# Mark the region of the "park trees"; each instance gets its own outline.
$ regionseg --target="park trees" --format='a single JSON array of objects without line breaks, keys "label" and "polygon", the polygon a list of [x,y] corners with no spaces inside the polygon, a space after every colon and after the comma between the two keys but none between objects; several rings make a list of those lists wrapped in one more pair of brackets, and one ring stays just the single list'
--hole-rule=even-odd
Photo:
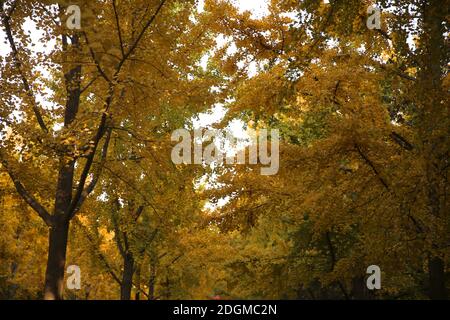
[{"label": "park trees", "polygon": [[[47,262],[45,299],[61,299],[68,238],[70,233],[68,260],[81,264],[91,288],[69,298],[133,298],[157,299],[222,297],[243,298],[369,299],[376,298],[447,298],[449,258],[448,158],[448,13],[438,0],[378,1],[380,22],[374,23],[372,1],[269,1],[267,15],[259,18],[238,10],[228,1],[205,0],[201,11],[196,1],[80,1],[81,25],[66,23],[68,3],[61,1],[1,0],[1,24],[7,44],[0,61],[0,137],[2,223],[8,224],[0,240],[2,296],[35,296],[37,284],[25,291],[24,283],[41,281],[38,271],[28,272],[19,279],[11,266],[18,262],[20,267],[32,259],[20,249],[19,242],[38,238],[36,252],[42,252],[43,230],[37,216],[49,227],[48,260],[38,259],[34,265],[42,269]],[[228,110],[219,128],[238,118],[251,130],[278,129],[280,133],[280,168],[276,175],[262,177],[259,165],[186,165],[173,163],[171,133],[181,128],[193,129],[189,119],[219,102]],[[365,281],[368,266],[377,264],[382,270],[382,290],[369,293]],[[24,32],[24,24],[36,25],[49,49],[32,50],[35,35]],[[73,19],[78,10],[68,10]],[[28,220],[32,209],[38,215]]]},{"label": "park trees", "polygon": [[[251,78],[241,81],[237,88],[235,101],[230,104],[230,111],[253,126],[279,128],[282,135],[280,174],[274,177],[262,177],[249,167],[224,168],[220,187],[212,195],[214,199],[230,197],[228,204],[216,212],[215,220],[225,230],[245,230],[255,242],[246,246],[270,250],[276,230],[266,231],[273,227],[291,234],[275,242],[282,253],[288,247],[292,251],[273,260],[262,254],[261,259],[249,272],[266,272],[286,285],[279,291],[288,297],[325,298],[369,298],[364,281],[367,266],[379,264],[385,272],[384,297],[408,296],[441,299],[447,297],[448,235],[448,130],[449,124],[446,62],[449,54],[444,42],[448,26],[437,1],[381,1],[382,14],[381,29],[368,29],[367,24],[368,3],[361,1],[337,1],[327,3],[319,1],[272,1],[268,16],[257,21],[245,13],[238,19],[223,19],[229,34],[240,45],[234,56],[237,67],[243,69],[256,62],[259,72]],[[265,296],[266,289],[272,297],[283,297],[262,284],[258,296]],[[291,288],[293,281],[283,282],[289,269],[297,284],[297,291]],[[250,55],[252,60],[241,59]]]},{"label": "park trees", "polygon": [[[212,43],[211,36],[202,29],[209,22],[206,17],[201,25],[191,16],[196,14],[194,1],[162,1],[109,2],[107,6],[101,2],[80,1],[82,29],[67,29],[65,22],[66,1],[4,1],[0,3],[2,26],[9,44],[9,51],[2,59],[2,107],[1,124],[2,128],[1,162],[22,198],[33,208],[49,228],[49,244],[45,288],[45,299],[61,299],[69,224],[98,183],[103,170],[102,165],[107,159],[114,130],[127,130],[125,116],[132,116],[143,121],[132,129],[145,131],[144,139],[148,138],[148,128],[142,128],[142,122],[151,120],[153,114],[204,108],[212,100],[209,88],[215,81],[214,77],[202,76],[198,63],[199,59]],[[34,36],[23,32],[22,25],[29,20],[42,30],[43,36],[40,41],[55,45],[50,51],[37,53],[30,49]]]}]

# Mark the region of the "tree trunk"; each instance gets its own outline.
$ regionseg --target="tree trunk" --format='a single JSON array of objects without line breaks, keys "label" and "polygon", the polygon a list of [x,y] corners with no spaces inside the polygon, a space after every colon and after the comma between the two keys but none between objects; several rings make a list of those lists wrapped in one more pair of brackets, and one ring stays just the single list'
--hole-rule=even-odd
[{"label": "tree trunk", "polygon": [[441,258],[435,257],[429,259],[429,265],[428,263],[429,271],[429,283],[430,281],[429,295],[430,299],[435,300],[443,300],[447,299],[445,284],[445,277],[444,266],[445,268],[444,262]]},{"label": "tree trunk", "polygon": [[166,276],[165,287],[165,296],[166,300],[170,300],[171,292],[170,285],[169,270],[168,271],[168,272]]},{"label": "tree trunk", "polygon": [[359,277],[354,277],[352,280],[352,296],[354,300],[371,300],[372,298],[370,294],[366,284],[365,277],[361,276],[357,276]]},{"label": "tree trunk", "polygon": [[61,300],[62,298],[64,276],[65,270],[65,266],[67,243],[68,238],[69,222],[64,221],[59,223],[55,223],[55,227],[51,228],[49,232],[49,242],[48,257],[45,281],[44,298],[46,300]]},{"label": "tree trunk", "polygon": [[155,292],[156,278],[156,264],[153,259],[152,259],[150,263],[150,274],[149,283],[148,300],[156,300]]},{"label": "tree trunk", "polygon": [[[75,161],[72,159],[67,160],[64,154],[60,159],[60,168],[58,173],[53,220],[55,225],[50,228],[49,235],[49,242],[48,257],[44,293],[44,300],[58,300],[62,299],[63,284],[65,269],[66,254],[71,212],[68,212],[71,204],[74,175]],[[76,63],[69,71],[64,74],[67,93],[67,97],[64,118],[64,127],[68,128],[74,120],[78,111],[80,100],[81,65]],[[79,51],[79,42],[78,33],[71,36],[71,45]],[[67,34],[62,36],[64,52],[68,50]],[[59,10],[64,11],[61,6]]]},{"label": "tree trunk", "polygon": [[[441,195],[447,194],[443,188],[446,184],[445,178],[446,159],[445,155],[448,151],[446,142],[448,131],[448,106],[442,103],[445,93],[442,88],[443,68],[446,64],[444,50],[445,46],[443,22],[445,21],[445,12],[440,1],[424,2],[422,9],[424,30],[421,36],[422,64],[419,75],[418,87],[421,92],[421,133],[423,141],[423,152],[425,160],[425,168],[427,183],[428,206],[431,214],[435,219],[442,218],[446,203]],[[443,235],[437,234],[432,244],[433,249],[437,249],[437,253],[431,252],[428,262],[429,284],[429,299],[447,299],[445,284],[445,263],[439,256],[439,249],[442,248],[440,237],[444,239]]]},{"label": "tree trunk", "polygon": [[137,288],[136,291],[135,296],[135,300],[139,301],[140,300],[141,288],[141,269],[139,265],[136,269],[136,280],[135,280]]},{"label": "tree trunk", "polygon": [[74,171],[74,161],[67,161],[63,158],[60,159],[61,167],[58,175],[57,188],[55,198],[55,207],[53,217],[54,224],[49,231],[49,243],[48,256],[45,285],[44,290],[44,300],[58,300],[62,299],[63,284],[65,269],[66,253],[68,237],[68,233],[70,222],[68,210],[72,197],[72,191]]},{"label": "tree trunk", "polygon": [[134,259],[132,255],[133,254],[127,253],[124,258],[124,267],[122,279],[121,290],[121,300],[130,300],[131,298],[132,282],[134,271]]}]

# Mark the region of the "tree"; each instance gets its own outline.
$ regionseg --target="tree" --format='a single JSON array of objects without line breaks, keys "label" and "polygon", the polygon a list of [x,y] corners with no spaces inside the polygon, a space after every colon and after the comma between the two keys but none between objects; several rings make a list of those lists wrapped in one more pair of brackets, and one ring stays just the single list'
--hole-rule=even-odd
[{"label": "tree", "polygon": [[[24,1],[1,1],[2,26],[10,46],[10,51],[2,65],[2,132],[9,135],[1,144],[1,162],[22,198],[35,210],[49,228],[49,244],[45,288],[45,299],[61,299],[69,224],[98,183],[102,172],[102,165],[107,158],[114,125],[122,128],[124,116],[133,113],[137,116],[142,113],[132,102],[133,95],[140,90],[142,108],[160,112],[169,106],[175,110],[189,102],[193,108],[204,107],[210,94],[205,86],[214,83],[213,77],[203,81],[195,66],[200,56],[211,43],[210,38],[190,17],[194,10],[194,2],[164,1],[142,1],[130,3],[110,1],[107,6],[100,2],[80,1],[84,29],[67,30],[64,23],[65,2],[50,1],[43,3]],[[48,54],[35,54],[26,47],[31,41],[31,36],[23,32],[22,25],[28,18],[44,30],[44,41],[56,41],[55,48]],[[29,178],[39,176],[47,180],[48,190],[40,190]],[[43,106],[37,93],[51,88],[51,93],[44,95],[50,106]],[[50,79],[46,80],[37,66],[49,69]],[[9,117],[15,112],[21,115],[16,118]],[[195,78],[191,81],[186,78],[190,73]],[[201,106],[195,102],[203,97]],[[51,193],[55,203],[50,205]]]},{"label": "tree", "polygon": [[[239,77],[234,102],[229,105],[231,113],[258,128],[271,127],[280,129],[283,138],[280,174],[274,177],[262,177],[252,168],[220,168],[219,188],[211,194],[214,200],[230,197],[229,205],[216,212],[215,220],[224,231],[240,229],[251,233],[262,233],[278,219],[282,230],[287,227],[292,236],[283,239],[278,247],[288,246],[293,250],[278,262],[261,256],[264,272],[273,272],[277,265],[292,271],[300,297],[321,298],[369,298],[362,290],[367,266],[378,263],[388,276],[379,296],[390,297],[404,296],[442,299],[447,297],[446,270],[448,263],[448,211],[447,179],[448,175],[448,116],[448,93],[445,89],[447,73],[445,67],[448,56],[444,41],[448,25],[436,1],[387,1],[380,4],[384,11],[381,30],[371,30],[366,27],[367,3],[362,1],[336,1],[326,4],[318,1],[288,2],[271,2],[270,14],[262,20],[255,20],[245,13],[238,19],[230,18],[222,21],[238,47],[232,61],[244,70],[249,64],[245,57],[252,55],[251,62],[259,66],[259,73],[249,79]],[[274,230],[254,240],[257,247],[272,238]],[[279,292],[289,293],[292,281]],[[407,40],[416,37],[416,46]],[[282,13],[290,13],[296,20],[287,17]],[[277,276],[289,277],[282,270]],[[261,278],[277,277],[272,273]],[[423,261],[430,261],[424,269]]]}]

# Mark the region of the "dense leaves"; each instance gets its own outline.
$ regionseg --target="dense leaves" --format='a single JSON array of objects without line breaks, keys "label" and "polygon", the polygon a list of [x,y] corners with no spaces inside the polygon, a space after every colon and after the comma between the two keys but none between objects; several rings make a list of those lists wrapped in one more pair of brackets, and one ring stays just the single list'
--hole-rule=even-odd
[{"label": "dense leaves", "polygon": [[[377,1],[382,11],[381,29],[369,29],[366,24],[371,1],[267,1],[268,13],[260,18],[238,10],[231,2],[219,0],[193,1],[77,1],[82,13],[80,30],[65,27],[67,1],[0,1],[2,34],[5,40],[0,57],[0,226],[0,299],[219,299],[447,299],[450,286],[450,214],[448,192],[449,155],[448,6],[437,0]],[[257,165],[173,165],[171,132],[181,128],[194,129],[195,117],[218,106],[227,110],[218,127],[241,123],[244,129],[279,129],[281,137],[280,170],[275,176],[262,176]],[[66,266],[80,265],[83,283],[80,290],[64,290]],[[368,266],[377,264],[382,270],[382,289],[369,292],[366,285]]]}]

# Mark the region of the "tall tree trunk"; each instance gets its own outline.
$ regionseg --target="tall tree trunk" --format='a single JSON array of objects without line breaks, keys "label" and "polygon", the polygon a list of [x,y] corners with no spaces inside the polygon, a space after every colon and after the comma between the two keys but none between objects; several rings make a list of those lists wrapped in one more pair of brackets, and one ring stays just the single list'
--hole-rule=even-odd
[{"label": "tall tree trunk", "polygon": [[69,226],[69,222],[63,221],[55,223],[55,227],[51,228],[49,232],[49,244],[47,266],[45,279],[44,300],[58,300],[62,299],[63,285],[65,269],[66,253]]},{"label": "tall tree trunk", "polygon": [[125,256],[124,257],[124,268],[122,277],[121,290],[121,300],[131,300],[132,282],[134,271],[134,259],[132,254],[128,252],[127,252]]},{"label": "tall tree trunk", "polygon": [[136,291],[135,296],[135,300],[140,300],[141,288],[141,269],[140,265],[136,267],[136,280],[135,280],[137,288]]},{"label": "tall tree trunk", "polygon": [[152,258],[150,262],[150,273],[149,282],[148,286],[149,286],[148,296],[148,300],[156,300],[155,292],[156,278],[156,263],[154,259]]},{"label": "tall tree trunk", "polygon": [[[49,300],[57,300],[62,299],[63,284],[65,269],[66,254],[71,212],[69,210],[72,199],[72,192],[74,181],[74,175],[75,161],[71,159],[67,159],[66,155],[62,155],[59,160],[60,166],[57,183],[55,199],[55,204],[53,217],[54,221],[54,226],[50,228],[49,235],[49,242],[48,257],[44,290],[44,299]],[[75,119],[79,108],[80,100],[81,64],[76,64],[64,74],[67,96],[64,118],[64,127],[68,128]],[[71,35],[71,45],[79,51],[79,41],[78,34]],[[68,50],[67,35],[63,34],[62,39],[64,52]]]},{"label": "tall tree trunk", "polygon": [[[445,18],[445,10],[440,1],[432,0],[423,3],[422,10],[424,22],[423,33],[421,37],[421,66],[418,84],[421,95],[421,111],[420,115],[423,146],[422,150],[425,161],[426,184],[428,200],[428,205],[431,215],[437,220],[441,218],[446,204],[444,198],[442,202],[442,186],[446,185],[446,181],[441,181],[444,176],[447,147],[448,121],[449,114],[448,107],[443,102],[445,93],[442,87],[442,71],[445,64],[445,48],[443,22]],[[429,283],[429,298],[434,299],[447,299],[445,284],[445,263],[439,255],[441,234],[433,234],[433,241],[428,263]]]},{"label": "tall tree trunk", "polygon": [[430,281],[429,295],[430,299],[437,300],[442,300],[447,298],[445,283],[444,263],[442,259],[437,257],[429,259],[428,267],[429,269],[429,283]]},{"label": "tall tree trunk", "polygon": [[352,292],[351,294],[354,300],[370,300],[373,298],[369,292],[369,291],[366,284],[365,277],[363,276],[357,276],[352,279]]},{"label": "tall tree trunk", "polygon": [[170,282],[170,278],[169,276],[170,270],[167,271],[167,272],[165,284],[165,296],[166,300],[170,300],[171,294],[171,290],[170,286],[171,286]]},{"label": "tall tree trunk", "polygon": [[48,257],[44,290],[44,300],[58,300],[62,299],[63,285],[68,237],[68,233],[70,222],[68,209],[72,198],[72,191],[74,172],[74,161],[66,161],[63,156],[60,160],[61,166],[58,177],[57,188],[55,198],[55,207],[53,216],[54,226],[49,229],[49,240]]}]

